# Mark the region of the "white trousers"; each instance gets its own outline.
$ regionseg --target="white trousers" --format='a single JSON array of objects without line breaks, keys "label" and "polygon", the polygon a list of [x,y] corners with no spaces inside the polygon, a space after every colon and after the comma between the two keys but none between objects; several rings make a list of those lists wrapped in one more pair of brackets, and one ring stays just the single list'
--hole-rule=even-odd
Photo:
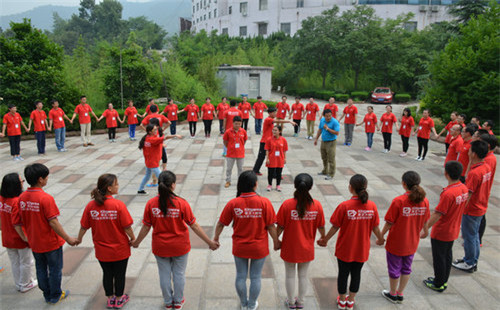
[{"label": "white trousers", "polygon": [[15,249],[7,248],[7,252],[11,263],[11,267],[15,284],[17,289],[20,290],[24,287],[28,285],[33,280],[32,273],[32,268],[34,265],[33,255],[30,248],[19,249]]}]

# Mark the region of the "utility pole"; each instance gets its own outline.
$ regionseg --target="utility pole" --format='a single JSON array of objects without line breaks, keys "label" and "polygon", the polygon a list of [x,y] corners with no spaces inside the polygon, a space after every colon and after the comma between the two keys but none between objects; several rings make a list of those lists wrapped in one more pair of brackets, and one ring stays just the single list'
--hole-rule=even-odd
[{"label": "utility pole", "polygon": [[122,65],[122,50],[120,46],[120,77],[121,95],[121,107],[122,111],[124,107],[123,100],[123,82]]}]

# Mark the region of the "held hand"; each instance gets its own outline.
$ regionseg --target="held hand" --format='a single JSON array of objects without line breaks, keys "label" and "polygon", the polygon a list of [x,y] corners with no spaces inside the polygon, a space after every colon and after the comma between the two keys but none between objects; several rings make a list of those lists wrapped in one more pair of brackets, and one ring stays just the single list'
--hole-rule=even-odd
[{"label": "held hand", "polygon": [[70,123],[73,124],[73,120],[70,120]]},{"label": "held hand", "polygon": [[183,136],[181,135],[176,135],[175,134],[176,138],[181,139],[183,139]]},{"label": "held hand", "polygon": [[137,242],[137,238],[136,240],[135,238],[133,242],[130,242],[130,245],[135,248],[138,248],[140,244],[141,243]]},{"label": "held hand", "polygon": [[274,250],[276,251],[280,249],[281,249],[282,242],[279,240],[275,243],[274,244]]},{"label": "held hand", "polygon": [[220,246],[220,244],[219,243],[212,240],[211,242],[210,240],[209,246],[210,250],[214,251],[218,249]]},{"label": "held hand", "polygon": [[134,238],[135,239],[130,239],[129,242],[130,247],[131,246],[136,243],[136,239]]},{"label": "held hand", "polygon": [[287,162],[285,158],[284,160],[284,164],[288,163]]},{"label": "held hand", "polygon": [[425,239],[428,235],[428,231],[422,231],[420,235],[421,240],[422,239]]},{"label": "held hand", "polygon": [[80,243],[78,239],[71,237],[70,236],[68,240],[65,241],[71,246],[75,246],[79,244]]},{"label": "held hand", "polygon": [[270,160],[268,159],[266,159],[266,165],[269,165],[270,164]]},{"label": "held hand", "polygon": [[381,238],[383,239],[378,239],[376,240],[376,244],[380,246],[383,246],[385,242],[385,239]]},{"label": "held hand", "polygon": [[318,245],[322,247],[326,247],[327,246],[327,242],[324,238],[320,238],[317,242]]},{"label": "held hand", "polygon": [[296,123],[292,121],[291,123],[293,126],[297,126],[297,124]]},{"label": "held hand", "polygon": [[2,133],[0,133],[0,137],[3,138],[5,135]]}]

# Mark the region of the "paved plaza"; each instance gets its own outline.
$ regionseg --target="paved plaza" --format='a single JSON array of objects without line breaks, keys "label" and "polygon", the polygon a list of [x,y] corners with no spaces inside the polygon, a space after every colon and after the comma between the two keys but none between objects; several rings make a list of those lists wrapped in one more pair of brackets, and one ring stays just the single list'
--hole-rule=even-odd
[{"label": "paved plaza", "polygon": [[[420,173],[432,210],[436,206],[442,189],[447,184],[443,175],[444,145],[431,141],[428,156],[424,162],[415,161],[417,144],[415,137],[410,140],[409,157],[403,158],[398,156],[401,151],[401,140],[397,133],[393,135],[393,147],[389,154],[380,153],[383,148],[382,134],[375,133],[373,152],[365,152],[366,140],[363,127],[356,127],[353,146],[344,147],[343,124],[337,147],[337,167],[335,179],[328,181],[317,175],[322,166],[319,148],[313,145],[313,141],[305,139],[305,120],[299,138],[292,137],[294,129],[289,125],[285,126],[284,134],[289,144],[281,192],[266,192],[267,170],[263,167],[264,175],[259,178],[258,194],[271,199],[276,212],[284,200],[293,197],[293,177],[302,172],[311,173],[315,182],[311,195],[322,203],[327,221],[326,230],[332,227],[328,220],[339,203],[350,198],[347,186],[350,177],[357,172],[368,177],[370,199],[377,204],[383,227],[383,219],[392,199],[404,192],[400,182],[402,174],[409,169]],[[59,220],[69,234],[76,237],[80,227],[80,218],[99,176],[104,173],[117,173],[120,187],[118,198],[125,202],[134,220],[133,228],[137,237],[146,202],[156,194],[156,189],[146,189],[148,195],[136,195],[145,170],[144,159],[137,147],[139,141],[129,141],[126,132],[118,132],[116,143],[109,143],[106,134],[92,136],[96,146],[84,148],[79,137],[68,137],[66,144],[68,153],[58,153],[52,138],[47,138],[47,156],[37,156],[36,140],[22,140],[21,145],[24,162],[11,161],[8,143],[0,143],[1,177],[10,172],[22,172],[26,164],[38,162],[50,167],[49,185],[44,190],[54,196],[61,212]],[[384,247],[376,246],[373,236],[369,260],[363,267],[360,292],[356,297],[355,309],[500,309],[500,205],[499,176],[496,177],[487,215],[487,225],[477,273],[470,274],[452,269],[448,290],[442,293],[433,292],[423,286],[422,280],[433,275],[430,239],[422,240],[415,256],[411,278],[405,293],[404,305],[393,305],[381,296],[381,291],[389,285]],[[177,174],[177,193],[189,202],[197,219],[209,236],[213,236],[214,227],[225,204],[236,195],[236,169],[233,169],[233,186],[224,189],[225,161],[222,155],[222,139],[218,134],[218,122],[214,122],[211,139],[203,138],[203,124],[199,123],[196,139],[167,140],[168,168]],[[102,284],[102,272],[94,253],[91,234],[87,232],[82,243],[76,247],[64,246],[63,289],[71,290],[71,295],[55,307],[46,305],[38,288],[23,294],[17,292],[13,283],[8,256],[5,248],[0,247],[0,265],[6,268],[0,275],[0,309],[105,309],[105,299]],[[193,232],[191,238],[192,247],[186,272],[185,309],[239,309],[239,301],[234,287],[235,269],[231,248],[232,228],[226,228],[221,236],[221,247],[213,253]],[[162,300],[156,261],[151,251],[151,232],[138,249],[132,249],[127,272],[126,293],[132,297],[124,309],[162,309]],[[316,246],[315,258],[309,269],[309,286],[304,309],[335,309],[337,265],[334,255],[336,236],[325,249]],[[278,252],[274,252],[270,243],[271,254],[266,260],[258,309],[284,309],[285,287],[285,268]],[[260,136],[254,135],[252,119],[249,124],[251,137],[247,143],[244,169],[251,169],[258,153]],[[454,245],[454,258],[463,257],[463,249],[459,239]],[[189,136],[187,123],[178,126],[178,134]],[[384,105],[374,107],[379,118],[384,110]],[[394,106],[394,113],[399,117],[404,106]],[[361,115],[365,114],[367,103],[357,106]]]}]

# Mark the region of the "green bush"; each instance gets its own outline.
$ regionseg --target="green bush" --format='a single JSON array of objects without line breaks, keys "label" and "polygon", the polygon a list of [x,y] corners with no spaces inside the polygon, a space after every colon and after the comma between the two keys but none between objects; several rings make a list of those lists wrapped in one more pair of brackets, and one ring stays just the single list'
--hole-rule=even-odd
[{"label": "green bush", "polygon": [[347,94],[335,94],[335,96],[334,96],[336,100],[336,101],[343,102],[347,102],[347,100],[348,100],[350,96]]},{"label": "green bush", "polygon": [[[277,102],[273,101],[266,100],[262,100],[266,105],[268,107],[276,107]],[[230,100],[236,100],[239,104],[242,100],[242,98],[240,97],[228,97],[228,105]],[[253,105],[256,101],[257,103],[257,99],[247,99],[247,101]],[[218,102],[215,105],[214,103],[215,108],[217,106]]]},{"label": "green bush", "polygon": [[369,99],[370,93],[371,92],[365,91],[355,91],[351,92],[351,97],[356,101],[364,101],[368,99]]},{"label": "green bush", "polygon": [[410,101],[411,99],[411,95],[409,94],[404,93],[400,94],[396,94],[394,98],[395,101],[399,103],[405,103]]}]

